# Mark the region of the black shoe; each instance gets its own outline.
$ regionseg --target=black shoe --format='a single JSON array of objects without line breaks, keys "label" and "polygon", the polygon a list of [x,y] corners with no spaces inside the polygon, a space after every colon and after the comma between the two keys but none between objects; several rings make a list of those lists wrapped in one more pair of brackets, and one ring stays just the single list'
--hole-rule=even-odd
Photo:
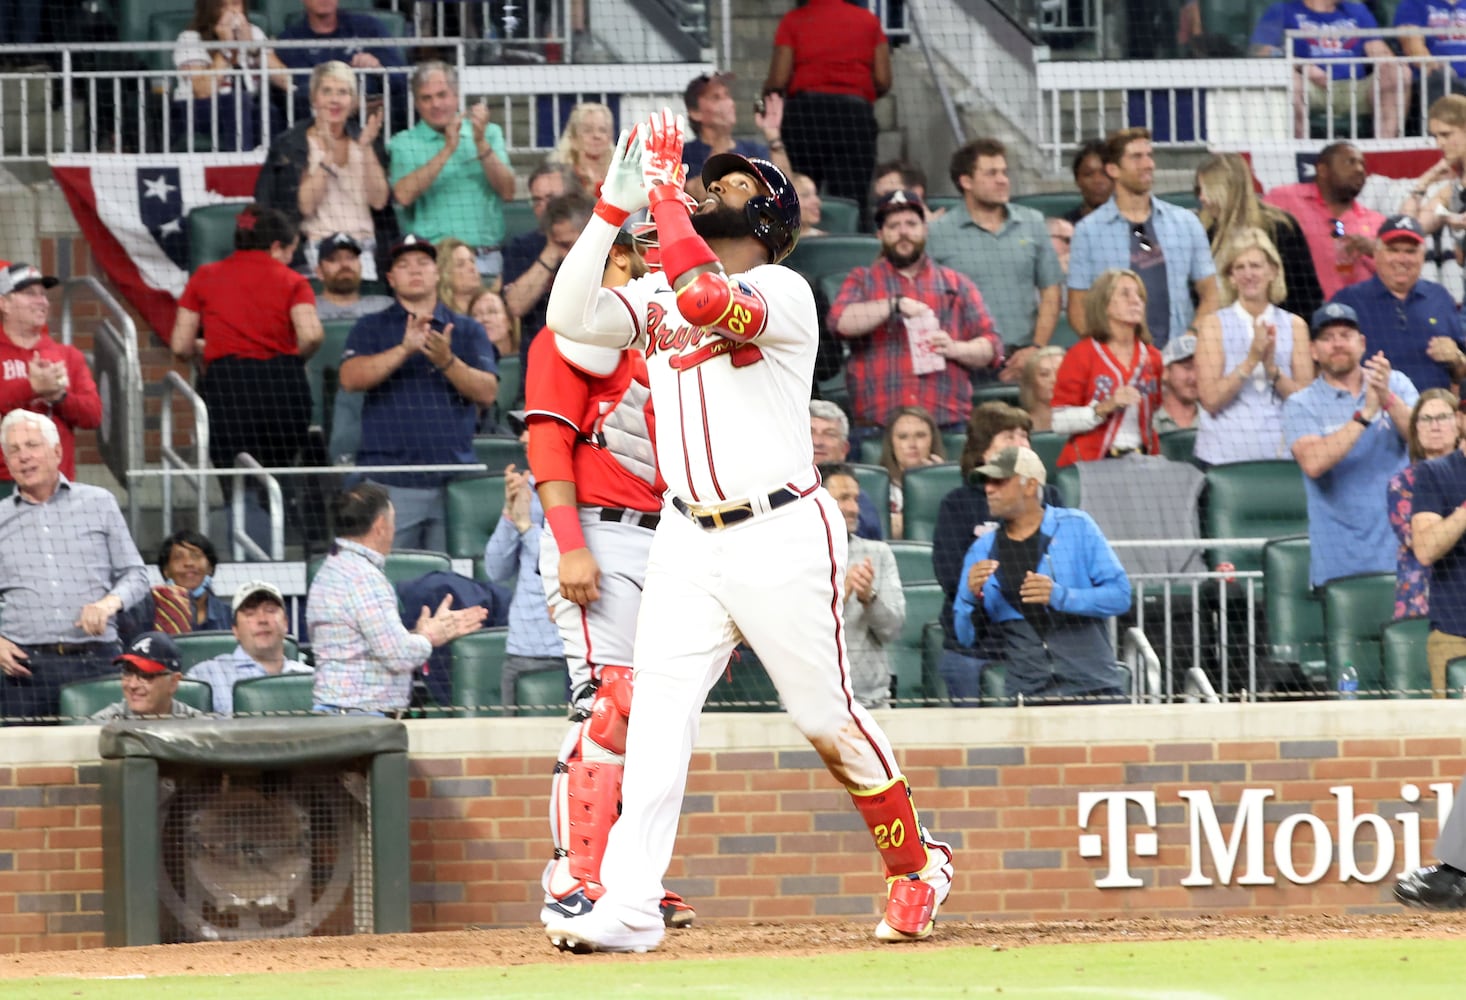
[{"label": "black shoe", "polygon": [[1439,910],[1453,910],[1466,908],[1466,873],[1448,865],[1440,864],[1417,869],[1398,879],[1393,893],[1397,901],[1407,906]]}]

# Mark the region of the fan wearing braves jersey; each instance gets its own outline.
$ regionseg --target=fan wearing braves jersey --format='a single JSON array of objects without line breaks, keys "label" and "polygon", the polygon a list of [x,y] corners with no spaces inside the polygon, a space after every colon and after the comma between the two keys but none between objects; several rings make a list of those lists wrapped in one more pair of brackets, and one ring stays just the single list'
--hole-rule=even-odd
[{"label": "fan wearing braves jersey", "polygon": [[[622,758],[631,694],[631,668],[634,633],[650,544],[660,516],[663,483],[657,471],[652,441],[654,430],[645,361],[640,352],[581,344],[550,335],[534,338],[525,392],[530,464],[547,518],[541,541],[540,568],[552,616],[561,633],[570,677],[572,724],[557,758],[552,780],[551,823],[554,854],[542,877],[545,898],[541,921],[587,912],[601,894],[600,863],[607,837],[620,809]],[[607,256],[601,284],[614,288],[648,272],[637,242],[623,230]],[[696,914],[676,893],[667,893],[660,905],[666,926],[689,926]]]},{"label": "fan wearing braves jersey", "polygon": [[[657,947],[665,932],[659,909],[703,702],[740,637],[748,642],[767,669],[793,721],[850,794],[876,841],[888,878],[886,907],[875,934],[884,941],[926,938],[952,881],[951,850],[922,830],[888,739],[851,693],[841,600],[847,557],[844,520],[813,467],[807,408],[818,335],[813,292],[801,276],[779,265],[798,238],[799,205],[791,183],[773,164],[732,154],[712,155],[701,173],[708,196],[690,215],[676,179],[683,124],[666,110],[619,141],[595,215],[566,257],[548,303],[548,324],[563,338],[618,349],[633,347],[644,352],[656,415],[656,449],[669,501],[652,542],[633,656],[635,698],[626,738],[621,817],[612,828],[600,868],[604,894],[587,915],[551,919],[546,934],[562,951],[645,951]],[[656,224],[663,271],[616,289],[598,289],[595,277],[625,217],[649,205]]]}]

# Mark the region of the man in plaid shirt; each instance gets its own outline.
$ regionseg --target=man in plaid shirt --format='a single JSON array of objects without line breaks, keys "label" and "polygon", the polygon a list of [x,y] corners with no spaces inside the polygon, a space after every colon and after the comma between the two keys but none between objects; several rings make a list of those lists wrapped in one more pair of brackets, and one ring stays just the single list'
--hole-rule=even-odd
[{"label": "man in plaid shirt", "polygon": [[851,270],[829,314],[829,327],[851,342],[847,374],[854,420],[852,442],[882,433],[888,415],[900,406],[919,405],[931,412],[944,431],[963,431],[973,402],[969,373],[1001,367],[1002,345],[976,285],[964,275],[935,263],[925,252],[927,229],[925,204],[914,191],[898,190],[880,199],[874,213],[883,254],[869,267]]},{"label": "man in plaid shirt", "polygon": [[401,718],[410,703],[413,670],[425,662],[433,649],[480,628],[488,610],[481,606],[450,610],[451,595],[433,613],[423,606],[413,631],[406,630],[399,615],[397,596],[383,569],[395,534],[395,513],[385,487],[367,481],[337,496],[334,506],[334,521],[338,534],[330,554],[312,581],[307,598],[307,619],[316,659],[314,711],[329,714],[369,714]]}]

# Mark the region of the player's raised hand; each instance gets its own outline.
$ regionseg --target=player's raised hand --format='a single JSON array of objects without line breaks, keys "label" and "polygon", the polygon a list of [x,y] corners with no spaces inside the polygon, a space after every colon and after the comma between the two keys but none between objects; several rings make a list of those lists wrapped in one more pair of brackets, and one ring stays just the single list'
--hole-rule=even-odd
[{"label": "player's raised hand", "polygon": [[665,108],[659,113],[653,114],[644,127],[647,133],[643,163],[645,185],[648,190],[665,189],[665,197],[674,197],[680,192],[679,169],[682,163],[684,121],[682,116],[673,114],[670,109]]},{"label": "player's raised hand", "polygon": [[627,214],[639,211],[647,206],[647,196],[643,175],[642,163],[644,154],[642,136],[643,126],[638,125],[629,131],[623,130],[610,160],[607,175],[602,185],[600,197],[601,201]]}]

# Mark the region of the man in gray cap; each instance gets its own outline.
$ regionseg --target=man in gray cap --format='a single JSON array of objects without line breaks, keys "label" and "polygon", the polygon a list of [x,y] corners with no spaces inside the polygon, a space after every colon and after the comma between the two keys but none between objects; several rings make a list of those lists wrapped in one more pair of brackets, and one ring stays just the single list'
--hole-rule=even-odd
[{"label": "man in gray cap", "polygon": [[1387,505],[1382,502],[1390,479],[1408,463],[1406,440],[1410,411],[1419,395],[1409,379],[1394,369],[1382,351],[1366,359],[1366,344],[1356,311],[1348,305],[1332,301],[1314,312],[1310,326],[1311,352],[1318,375],[1312,383],[1289,396],[1283,405],[1284,438],[1304,474],[1311,545],[1310,583],[1317,587],[1338,576],[1395,570],[1397,543],[1388,520]]},{"label": "man in gray cap", "polygon": [[982,477],[991,515],[999,526],[979,535],[966,554],[953,612],[956,637],[965,647],[974,645],[979,627],[999,635],[1006,665],[1005,693],[1008,698],[1116,701],[1126,694],[1104,620],[1130,610],[1132,588],[1122,565],[1091,516],[1082,510],[1047,506],[1042,502],[1047,473],[1041,459],[1028,447],[1006,447],[974,472]]},{"label": "man in gray cap", "polygon": [[337,320],[355,320],[363,316],[378,312],[392,304],[392,299],[386,295],[376,294],[363,296],[361,292],[362,276],[361,256],[363,249],[359,242],[347,232],[336,232],[317,243],[316,273],[321,283],[321,290],[317,296],[317,313],[322,323]]},{"label": "man in gray cap", "polygon": [[1164,372],[1162,382],[1162,404],[1151,419],[1157,435],[1195,427],[1198,415],[1199,387],[1195,363],[1196,335],[1187,333],[1170,340],[1162,353]]},{"label": "man in gray cap", "polygon": [[234,651],[197,663],[188,673],[188,678],[210,683],[213,693],[213,707],[216,715],[233,715],[233,686],[240,680],[284,674],[314,672],[305,663],[286,658],[285,641],[288,631],[288,621],[281,591],[268,581],[254,580],[237,587],[232,600],[233,632],[238,643]]}]

